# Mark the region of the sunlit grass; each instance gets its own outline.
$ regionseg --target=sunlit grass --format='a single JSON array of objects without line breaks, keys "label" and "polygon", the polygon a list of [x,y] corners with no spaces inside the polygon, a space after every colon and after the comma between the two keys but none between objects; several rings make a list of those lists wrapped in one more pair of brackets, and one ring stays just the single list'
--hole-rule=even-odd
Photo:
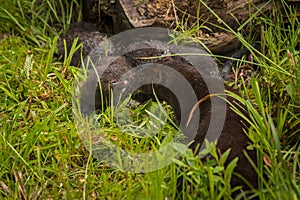
[{"label": "sunlit grass", "polygon": [[[111,167],[95,158],[84,146],[77,131],[72,108],[72,97],[79,69],[69,65],[72,55],[79,47],[76,40],[70,53],[60,62],[55,55],[59,32],[67,29],[70,23],[82,19],[77,9],[81,6],[75,1],[38,1],[15,0],[11,1],[3,1],[0,6],[0,150],[0,199],[7,199],[161,199],[193,199],[197,198],[212,199],[231,199],[231,194],[239,188],[231,188],[229,183],[236,160],[225,168],[224,163],[230,151],[218,156],[214,147],[211,154],[214,159],[204,163],[189,150],[183,153],[182,158],[174,159],[174,163],[157,171],[144,173],[127,173]],[[286,7],[285,11],[289,17],[285,25],[280,15],[273,21],[274,15],[254,16],[261,26],[261,53],[253,48],[240,34],[228,29],[239,37],[245,47],[251,49],[254,56],[254,61],[259,67],[247,86],[242,80],[234,85],[242,85],[241,97],[230,94],[246,105],[248,116],[237,110],[251,126],[247,133],[253,142],[249,148],[257,149],[259,160],[257,170],[260,176],[258,188],[248,194],[264,199],[299,199],[299,167],[300,107],[299,22],[293,10]],[[149,108],[157,103],[150,101],[130,109],[132,122],[121,127],[126,130],[141,127],[151,129],[156,123],[164,125],[164,131],[150,139],[141,138],[135,130],[130,135],[120,134],[120,128],[114,122],[112,114],[107,110],[97,115],[100,125],[107,130],[107,135],[117,145],[134,152],[145,152],[163,145],[166,139],[177,131],[173,124],[167,120],[160,121]],[[205,25],[196,23],[186,35],[194,35],[199,27],[205,28]],[[180,177],[183,189],[178,195],[177,186]],[[162,103],[168,114],[172,114],[168,106]],[[239,66],[250,64],[240,59]]]}]

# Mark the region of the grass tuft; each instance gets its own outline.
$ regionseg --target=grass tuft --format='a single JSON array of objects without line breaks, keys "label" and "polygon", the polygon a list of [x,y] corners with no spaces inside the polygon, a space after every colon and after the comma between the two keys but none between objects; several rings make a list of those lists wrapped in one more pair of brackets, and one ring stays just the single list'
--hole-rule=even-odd
[{"label": "grass tuft", "polygon": [[[78,77],[80,69],[69,65],[74,53],[81,46],[75,39],[71,51],[60,62],[56,57],[56,46],[60,32],[66,31],[70,23],[81,20],[79,1],[54,1],[4,0],[0,6],[0,153],[0,199],[173,199],[231,199],[232,192],[239,191],[239,187],[231,188],[229,183],[238,159],[232,160],[228,167],[223,166],[230,152],[229,150],[221,155],[218,154],[214,144],[205,144],[212,148],[212,152],[206,152],[213,158],[203,162],[189,150],[183,152],[182,158],[174,159],[171,164],[156,171],[144,173],[126,173],[111,167],[100,161],[95,159],[81,141],[74,119],[72,107],[72,100],[75,82],[83,77]],[[237,69],[248,65],[257,66],[256,72],[248,81],[238,80],[232,85],[240,86],[242,97],[232,93],[228,94],[245,105],[247,115],[240,111],[239,104],[233,104],[235,111],[250,124],[250,130],[246,133],[253,142],[248,148],[256,149],[259,160],[257,167],[250,161],[259,174],[259,188],[246,191],[248,198],[271,199],[300,199],[300,162],[299,158],[300,142],[300,89],[299,40],[300,26],[295,11],[282,0],[278,5],[283,8],[283,14],[276,9],[259,17],[255,14],[240,27],[240,31],[255,19],[260,31],[256,33],[252,27],[251,38],[244,38],[241,33],[227,27],[227,31],[239,38],[244,47],[248,48],[253,56],[253,61],[249,61],[245,58],[239,60]],[[121,134],[114,120],[117,113],[112,107],[95,116],[102,128],[107,132],[108,138],[116,144],[133,152],[144,152],[161,147],[171,140],[177,129],[168,117],[164,118],[160,114],[173,115],[171,110],[166,104],[149,101],[132,109],[122,107],[131,113],[132,123],[124,125],[123,129],[132,130],[131,134]],[[190,30],[186,30],[185,21],[178,20],[178,30],[185,32],[184,36],[195,36],[195,41],[200,28],[208,29],[204,24],[194,23]],[[137,128],[155,129],[159,125],[165,128],[151,139],[140,137]],[[252,40],[258,40],[253,35],[259,35],[260,52],[252,46]],[[182,192],[177,192],[178,182],[182,183]],[[158,112],[149,108],[163,108],[165,112]],[[183,39],[175,35],[174,42]],[[199,9],[197,17],[202,17]],[[240,194],[237,198],[243,198],[244,194]]]}]

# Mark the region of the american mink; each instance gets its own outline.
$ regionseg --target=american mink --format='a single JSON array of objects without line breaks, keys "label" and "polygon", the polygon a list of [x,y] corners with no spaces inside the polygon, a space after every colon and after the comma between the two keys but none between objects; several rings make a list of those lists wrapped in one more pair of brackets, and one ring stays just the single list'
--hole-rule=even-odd
[{"label": "american mink", "polygon": [[[101,81],[104,97],[108,97],[109,88],[113,88],[115,84],[127,84],[131,82],[130,78],[124,82],[118,82],[122,75],[134,68],[148,62],[152,62],[171,67],[184,76],[194,90],[198,100],[203,98],[210,93],[206,84],[214,84],[217,82],[222,82],[221,79],[207,77],[210,81],[209,83],[205,82],[203,76],[206,76],[204,72],[201,76],[198,72],[192,65],[180,57],[179,56],[167,57],[158,59],[146,60],[138,59],[141,57],[153,57],[162,55],[164,51],[155,49],[143,49],[137,51],[128,53],[120,57],[110,65],[104,73],[103,73]],[[257,187],[257,175],[242,151],[246,151],[254,162],[256,161],[256,156],[255,152],[246,150],[247,146],[250,142],[248,138],[243,131],[243,125],[242,120],[226,103],[226,117],[220,138],[218,139],[217,146],[224,153],[227,149],[231,148],[231,152],[228,159],[227,164],[234,158],[238,156],[239,160],[235,172],[241,174],[252,186]],[[188,115],[192,108],[194,104],[186,105],[190,108],[186,108],[189,112],[182,114],[180,105],[173,92],[161,85],[157,84],[146,84],[138,89],[148,98],[151,98],[155,100],[152,89],[154,89],[155,93],[159,100],[167,102],[173,109],[178,122],[183,121],[186,123]],[[209,128],[212,112],[212,99],[208,99],[199,106],[201,114],[197,134],[194,140],[190,147],[194,150],[196,149],[197,145],[202,143]],[[235,176],[233,176],[231,181],[232,187],[240,185],[244,187],[244,189],[249,189],[242,180]],[[93,93],[95,97],[96,107],[100,108],[101,106],[99,92]],[[163,80],[173,80],[172,74],[163,74]],[[84,112],[86,106],[91,101],[82,99],[82,109]],[[220,108],[225,105],[219,100],[216,105]],[[91,96],[91,94],[84,94],[90,90],[83,89],[83,96]],[[225,85],[225,90],[233,91],[233,89]],[[158,77],[160,73],[159,70],[152,72],[157,74]],[[234,102],[232,98],[226,97],[229,101]],[[88,82],[83,88],[89,88]],[[146,99],[136,99],[139,101],[143,101]],[[209,60],[209,62],[214,62],[214,60]],[[146,82],[147,77],[143,77]],[[175,82],[169,84],[179,84]],[[183,115],[184,119],[180,119]],[[111,87],[108,86],[110,83]],[[138,77],[133,77],[134,79]]]},{"label": "american mink", "polygon": [[[122,76],[129,71],[147,63],[167,66],[175,70],[183,76],[188,81],[196,95],[198,101],[210,94],[208,85],[224,85],[222,80],[217,75],[213,75],[209,72],[210,66],[216,66],[215,60],[207,56],[201,58],[202,65],[207,66],[207,70],[200,74],[193,66],[192,64],[181,56],[168,56],[159,58],[156,56],[163,56],[166,52],[172,54],[172,49],[162,46],[159,41],[149,41],[152,45],[157,43],[157,48],[141,48],[138,50],[130,51],[120,56],[110,64],[102,74],[101,78],[102,92],[104,98],[108,98],[110,89],[120,86],[126,87],[126,84],[130,85],[131,82],[138,77],[133,77],[126,80],[121,80]],[[256,162],[256,153],[245,149],[250,142],[248,138],[244,133],[242,119],[222,100],[215,98],[205,100],[199,107],[201,114],[200,119],[197,123],[198,127],[194,141],[190,146],[191,149],[196,150],[197,145],[202,143],[210,126],[212,113],[212,101],[214,101],[214,106],[221,109],[226,107],[226,117],[222,132],[218,140],[217,145],[221,152],[224,152],[231,147],[231,152],[227,161],[227,165],[233,158],[238,157],[239,159],[235,172],[241,174],[253,187],[257,187],[257,175],[242,151],[246,151],[252,160]],[[177,121],[186,124],[188,115],[195,103],[188,103],[184,109],[172,91],[165,87],[159,84],[145,84],[138,89],[144,94],[143,99],[136,99],[139,101],[144,101],[148,98],[154,99],[153,88],[159,100],[167,102],[173,108]],[[102,105],[99,94],[99,86],[94,85],[94,83],[87,80],[82,87],[81,110],[83,113],[88,114],[96,108],[100,109]],[[168,74],[156,67],[152,73],[157,74],[158,80],[161,75],[161,80],[171,85],[177,84],[172,73]],[[236,176],[233,176],[231,182],[232,187],[239,185],[248,190],[248,186],[240,179]],[[234,91],[231,87],[225,86],[225,90]],[[143,78],[147,83],[148,76],[137,78]],[[153,59],[141,59],[147,57],[156,57]],[[205,53],[205,51],[200,45],[198,48]],[[232,98],[226,97],[229,101],[234,102]],[[187,113],[182,113],[183,110],[187,110]],[[91,98],[95,98],[95,101],[91,101]]]}]

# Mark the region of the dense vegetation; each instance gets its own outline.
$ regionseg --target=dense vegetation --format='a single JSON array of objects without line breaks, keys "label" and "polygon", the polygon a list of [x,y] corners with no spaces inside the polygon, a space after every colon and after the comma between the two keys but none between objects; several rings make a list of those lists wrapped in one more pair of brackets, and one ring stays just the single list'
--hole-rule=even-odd
[{"label": "dense vegetation", "polygon": [[[157,199],[172,199],[176,196],[191,199],[196,197],[206,199],[231,199],[231,194],[239,188],[231,188],[229,184],[234,164],[224,167],[227,154],[219,155],[214,148],[211,153],[214,159],[203,163],[188,150],[181,159],[162,169],[144,174],[125,173],[109,167],[95,159],[83,146],[77,132],[72,113],[72,98],[75,78],[79,69],[69,64],[73,53],[58,60],[56,47],[59,35],[68,29],[69,23],[81,20],[80,3],[75,0],[67,2],[60,0],[33,1],[25,0],[3,0],[0,5],[0,166],[0,199],[7,199]],[[259,187],[248,192],[248,198],[258,197],[262,199],[300,199],[300,163],[299,156],[300,144],[300,59],[299,44],[300,26],[295,12],[282,1],[283,11],[274,10],[258,17],[254,15],[255,23],[250,26],[250,33],[245,37],[227,28],[239,37],[243,45],[251,51],[253,62],[244,57],[236,64],[236,81],[229,83],[234,87],[239,87],[243,98],[230,94],[245,104],[250,117],[245,117],[242,112],[238,111],[251,125],[247,133],[254,143],[248,147],[255,149],[259,158],[257,169],[259,176]],[[256,67],[255,73],[246,81],[237,77],[245,66]],[[134,110],[134,114],[138,120],[152,120],[145,113],[145,106]],[[184,182],[182,194],[176,194],[177,180],[179,176],[183,177]],[[121,139],[122,145],[136,144],[130,136]],[[249,45],[258,41],[260,52]],[[112,125],[109,131],[116,135],[118,130]],[[185,34],[193,34],[194,30],[185,30]],[[171,132],[173,127],[167,125],[166,130]],[[259,26],[260,32],[256,31]]]}]

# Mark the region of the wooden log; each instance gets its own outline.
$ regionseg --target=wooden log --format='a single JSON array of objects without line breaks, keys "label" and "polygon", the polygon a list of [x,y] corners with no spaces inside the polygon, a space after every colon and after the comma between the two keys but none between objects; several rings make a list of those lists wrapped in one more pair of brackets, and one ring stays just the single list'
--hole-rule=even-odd
[{"label": "wooden log", "polygon": [[203,29],[199,31],[198,36],[211,51],[216,54],[225,54],[235,49],[239,46],[239,41],[231,34],[223,30],[226,26],[219,20],[221,19],[231,28],[235,30],[248,20],[250,16],[254,14],[258,15],[272,8],[273,4],[266,0],[204,0],[201,2],[193,0],[159,0],[155,1],[149,0],[83,0],[83,17],[85,21],[91,22],[97,22],[99,26],[106,24],[106,27],[101,31],[106,32],[111,29],[113,34],[133,28],[148,26],[156,26],[174,29],[179,24],[187,29],[197,26],[207,27],[213,32],[203,33]]}]

